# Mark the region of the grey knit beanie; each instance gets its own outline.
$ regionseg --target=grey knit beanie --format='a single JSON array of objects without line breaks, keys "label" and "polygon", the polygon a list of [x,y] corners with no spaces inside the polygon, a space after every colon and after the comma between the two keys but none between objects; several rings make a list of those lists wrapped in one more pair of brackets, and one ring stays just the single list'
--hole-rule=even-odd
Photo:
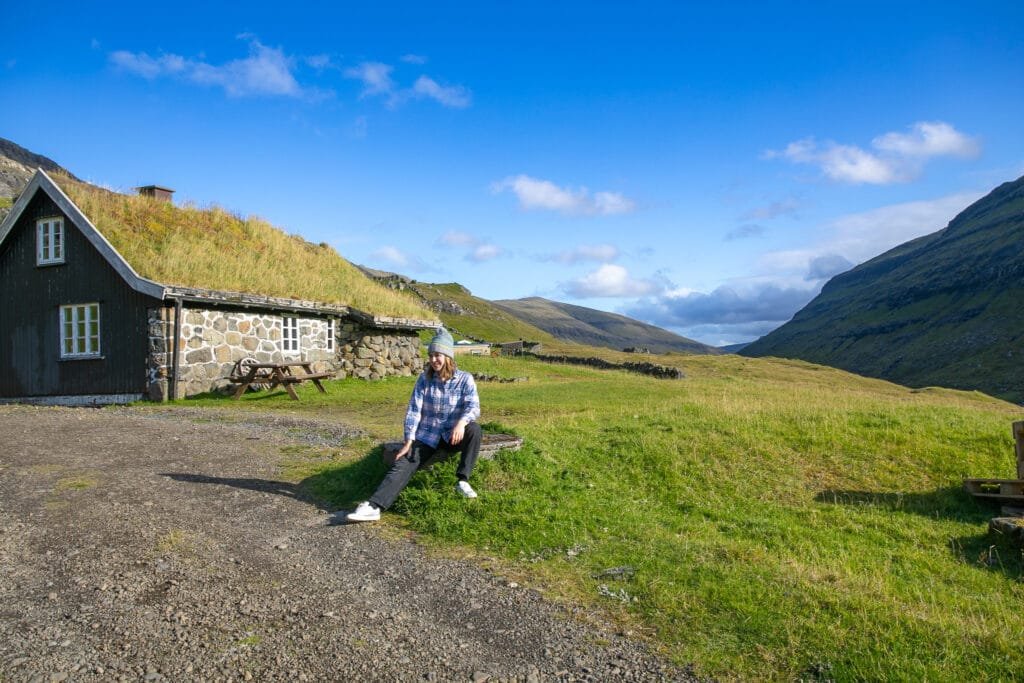
[{"label": "grey knit beanie", "polygon": [[454,340],[451,334],[443,327],[439,327],[437,332],[430,342],[428,349],[428,353],[441,353],[451,358],[454,358]]}]

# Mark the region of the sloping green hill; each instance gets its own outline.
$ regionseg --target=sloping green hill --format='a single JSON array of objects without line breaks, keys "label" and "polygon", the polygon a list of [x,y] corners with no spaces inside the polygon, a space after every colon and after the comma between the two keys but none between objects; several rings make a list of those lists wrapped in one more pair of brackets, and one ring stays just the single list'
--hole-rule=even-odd
[{"label": "sloping green hill", "polygon": [[978,390],[1016,402],[1024,401],[1024,234],[1024,178],[1003,184],[958,215],[942,230],[903,244],[829,281],[817,297],[795,315],[794,319],[740,351],[744,355],[798,358],[916,387],[933,385]]},{"label": "sloping green hill", "polygon": [[494,305],[561,339],[587,345],[604,347],[619,350],[631,347],[643,347],[654,353],[677,352],[703,354],[716,354],[722,352],[718,349],[621,315],[545,299],[540,297],[531,297],[522,299],[493,301]]},{"label": "sloping green hill", "polygon": [[436,312],[446,327],[459,336],[495,343],[522,340],[540,342],[546,345],[557,344],[555,337],[484,299],[474,296],[468,289],[457,283],[436,284],[417,282],[412,282],[407,287],[420,296],[428,307]]},{"label": "sloping green hill", "polygon": [[[381,523],[385,528],[415,531],[420,541],[444,544],[524,586],[544,591],[588,615],[611,616],[625,630],[647,634],[661,651],[721,681],[908,681],[1019,680],[1024,667],[1022,553],[986,530],[996,507],[980,504],[963,492],[963,477],[1012,477],[1014,458],[1011,422],[1024,418],[1022,409],[984,395],[944,389],[915,390],[802,361],[672,353],[668,358],[686,371],[686,380],[662,380],[631,373],[545,363],[529,358],[463,357],[459,366],[480,376],[529,377],[524,383],[480,382],[482,419],[490,430],[514,431],[525,439],[523,450],[480,462],[472,476],[480,499],[468,502],[451,492],[454,461],[417,474]],[[385,473],[376,446],[400,433],[413,378],[392,378],[380,382],[340,381],[324,395],[306,386],[298,403],[284,393],[186,401],[237,410],[282,411],[359,426],[371,436],[336,447],[311,446],[285,453],[284,477],[343,510],[368,497]],[[616,680],[613,671],[601,670],[594,680]]]}]

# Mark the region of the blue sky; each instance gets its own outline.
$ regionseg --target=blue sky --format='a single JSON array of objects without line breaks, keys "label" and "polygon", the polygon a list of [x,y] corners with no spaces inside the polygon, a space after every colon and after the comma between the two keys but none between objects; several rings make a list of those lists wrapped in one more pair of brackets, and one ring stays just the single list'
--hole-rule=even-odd
[{"label": "blue sky", "polygon": [[313,242],[328,242],[350,261],[432,282],[456,281],[488,299],[539,296],[627,314],[713,345],[749,341],[783,323],[816,294],[827,278],[904,241],[942,228],[957,212],[998,184],[1024,175],[1024,40],[1021,2],[502,3],[260,4],[17,3],[4,9],[5,39],[0,45],[0,135],[53,159],[84,179],[121,191],[152,182],[177,189],[176,200],[257,215]]}]

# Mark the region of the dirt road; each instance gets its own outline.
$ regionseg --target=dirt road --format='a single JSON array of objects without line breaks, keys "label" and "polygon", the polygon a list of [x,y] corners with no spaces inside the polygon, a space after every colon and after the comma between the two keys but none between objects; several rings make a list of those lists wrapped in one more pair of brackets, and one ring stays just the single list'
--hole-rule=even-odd
[{"label": "dirt road", "polygon": [[279,478],[280,449],[309,427],[321,437],[346,431],[339,425],[307,425],[272,416],[247,417],[245,423],[209,419],[209,413],[124,408],[111,410],[0,406],[0,681],[178,681],[182,680],[397,681],[690,680],[690,676],[651,654],[645,646],[568,608],[552,604],[535,592],[468,563],[427,556],[414,542],[389,540],[377,526],[330,525],[328,511]]}]

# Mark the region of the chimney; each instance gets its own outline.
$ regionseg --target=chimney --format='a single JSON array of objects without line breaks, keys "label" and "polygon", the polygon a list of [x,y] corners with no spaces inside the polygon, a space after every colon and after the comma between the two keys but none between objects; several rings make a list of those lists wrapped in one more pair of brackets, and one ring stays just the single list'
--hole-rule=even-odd
[{"label": "chimney", "polygon": [[140,195],[170,202],[172,201],[173,189],[168,188],[156,185],[148,185],[135,188]]}]

